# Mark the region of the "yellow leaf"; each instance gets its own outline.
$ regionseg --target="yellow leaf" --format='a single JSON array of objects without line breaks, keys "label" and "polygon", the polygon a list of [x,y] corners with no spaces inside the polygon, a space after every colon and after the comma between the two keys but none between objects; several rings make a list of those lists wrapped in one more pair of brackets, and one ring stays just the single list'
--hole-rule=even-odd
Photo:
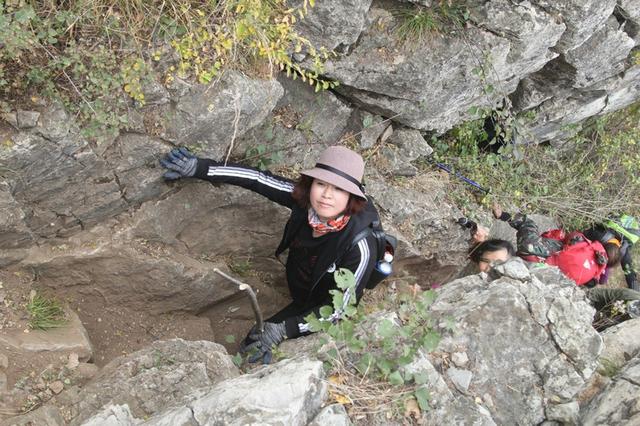
[{"label": "yellow leaf", "polygon": [[336,402],[343,405],[352,404],[352,402],[350,398],[344,395],[338,393],[334,393],[332,396]]},{"label": "yellow leaf", "polygon": [[328,381],[331,383],[336,384],[340,384],[344,383],[344,378],[338,374],[334,374],[330,376],[329,375]]},{"label": "yellow leaf", "polygon": [[127,93],[129,93],[131,90],[131,88],[129,84],[126,84],[124,87],[124,91]]}]

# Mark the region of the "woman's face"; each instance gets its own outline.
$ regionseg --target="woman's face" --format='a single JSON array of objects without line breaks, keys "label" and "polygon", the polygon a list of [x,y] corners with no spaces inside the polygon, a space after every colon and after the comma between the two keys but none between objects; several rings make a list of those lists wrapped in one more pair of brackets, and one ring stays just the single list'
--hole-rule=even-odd
[{"label": "woman's face", "polygon": [[338,216],[343,213],[347,206],[350,197],[350,193],[330,184],[318,179],[314,179],[311,186],[310,195],[310,201],[311,205],[321,220],[325,222],[330,219],[334,219]]},{"label": "woman's face", "polygon": [[478,263],[478,267],[479,271],[484,272],[488,272],[492,267],[496,263],[506,262],[511,256],[508,251],[504,248],[498,250],[490,252],[485,252],[482,256]]}]

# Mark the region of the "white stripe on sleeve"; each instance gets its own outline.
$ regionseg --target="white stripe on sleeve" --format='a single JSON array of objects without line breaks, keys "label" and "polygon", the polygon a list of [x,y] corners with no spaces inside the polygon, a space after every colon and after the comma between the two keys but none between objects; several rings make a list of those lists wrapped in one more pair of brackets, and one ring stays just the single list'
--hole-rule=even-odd
[{"label": "white stripe on sleeve", "polygon": [[256,170],[246,169],[236,167],[224,166],[210,166],[207,173],[207,176],[223,176],[243,178],[253,180],[270,187],[280,191],[293,192],[294,184],[290,182],[286,182],[267,175]]},{"label": "white stripe on sleeve", "polygon": [[[355,284],[354,289],[356,289],[362,284],[362,280],[366,271],[370,258],[370,252],[366,237],[358,242],[357,246],[361,254],[359,263],[354,274],[355,278]],[[342,316],[346,307],[347,307],[352,294],[352,289],[348,289],[344,294],[343,302],[343,306],[337,310],[327,319],[319,318],[320,321],[330,321],[335,324]],[[300,333],[304,333],[309,331],[309,325],[306,323],[299,323],[298,328]]]}]

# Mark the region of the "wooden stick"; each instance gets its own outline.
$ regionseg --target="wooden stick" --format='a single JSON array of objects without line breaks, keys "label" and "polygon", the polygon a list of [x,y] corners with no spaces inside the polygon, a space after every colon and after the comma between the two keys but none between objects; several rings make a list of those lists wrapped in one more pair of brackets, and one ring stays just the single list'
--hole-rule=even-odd
[{"label": "wooden stick", "polygon": [[261,334],[264,330],[264,323],[262,314],[259,307],[256,295],[251,286],[236,279],[219,270],[218,268],[214,268],[213,272],[217,273],[232,282],[238,285],[238,289],[245,292],[249,298],[256,320],[257,329]]}]

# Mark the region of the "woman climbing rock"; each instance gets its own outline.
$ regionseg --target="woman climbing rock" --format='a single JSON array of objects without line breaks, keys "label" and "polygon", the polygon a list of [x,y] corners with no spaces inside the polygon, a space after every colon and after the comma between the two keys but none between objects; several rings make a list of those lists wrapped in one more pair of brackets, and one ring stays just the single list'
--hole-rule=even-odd
[{"label": "woman climbing rock", "polygon": [[[345,307],[350,297],[360,299],[373,271],[379,255],[378,240],[374,234],[365,230],[379,226],[379,216],[371,200],[365,195],[363,186],[364,162],[360,155],[342,146],[331,146],[323,152],[314,168],[303,171],[297,182],[249,167],[196,157],[184,148],[174,149],[160,163],[167,171],[163,174],[166,180],[194,177],[214,183],[227,183],[248,189],[292,210],[276,253],[277,257],[287,249],[286,276],[292,302],[265,322],[262,334],[255,327],[249,332],[242,345],[242,352],[251,352],[250,362],[261,360],[265,363],[271,362],[272,348],[285,340],[310,333],[309,327],[304,318],[312,312],[320,319],[319,308],[325,305],[333,305],[330,291],[337,288],[333,272],[341,268],[349,269],[355,277],[355,294],[346,294],[344,299]],[[329,320],[338,322],[343,312],[338,308]]]}]

